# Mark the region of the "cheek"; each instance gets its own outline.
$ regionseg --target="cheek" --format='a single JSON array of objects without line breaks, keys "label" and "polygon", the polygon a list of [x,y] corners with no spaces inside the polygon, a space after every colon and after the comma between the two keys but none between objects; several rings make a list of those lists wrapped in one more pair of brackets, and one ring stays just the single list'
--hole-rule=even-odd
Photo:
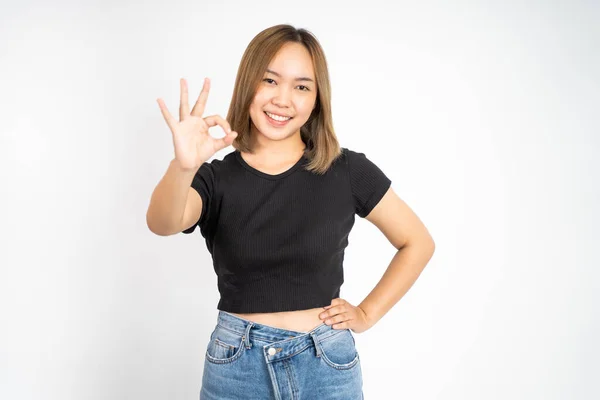
[{"label": "cheek", "polygon": [[260,111],[261,111],[259,106],[253,103],[250,106],[250,115],[253,116],[257,115]]},{"label": "cheek", "polygon": [[315,104],[315,100],[313,99],[303,99],[303,100],[297,103],[297,110],[307,117],[311,114],[312,111]]},{"label": "cheek", "polygon": [[260,114],[263,112],[264,104],[261,100],[255,97],[253,101],[250,106],[250,116],[256,118],[260,117]]},{"label": "cheek", "polygon": [[252,105],[259,108],[263,106],[267,103],[269,102],[269,96],[268,91],[259,89],[256,93],[253,99]]}]

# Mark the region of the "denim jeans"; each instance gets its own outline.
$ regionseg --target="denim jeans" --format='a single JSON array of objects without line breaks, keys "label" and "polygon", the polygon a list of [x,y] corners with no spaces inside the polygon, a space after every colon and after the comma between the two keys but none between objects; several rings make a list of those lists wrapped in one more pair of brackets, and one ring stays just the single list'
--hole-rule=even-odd
[{"label": "denim jeans", "polygon": [[206,350],[200,400],[231,400],[235,399],[280,400],[304,399],[325,400],[363,400],[362,375],[359,356],[352,333],[349,329],[335,329],[323,323],[308,332],[291,331],[253,322],[223,311],[219,310],[216,326],[211,334]]}]

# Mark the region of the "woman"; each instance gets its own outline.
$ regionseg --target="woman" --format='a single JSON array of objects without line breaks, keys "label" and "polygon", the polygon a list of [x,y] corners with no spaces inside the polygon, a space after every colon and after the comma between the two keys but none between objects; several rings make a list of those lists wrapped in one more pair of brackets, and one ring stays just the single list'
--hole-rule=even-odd
[{"label": "woman", "polygon": [[[220,295],[217,323],[207,347],[200,399],[362,399],[362,377],[359,358],[351,331],[359,334],[372,327],[409,289],[433,254],[434,244],[428,232],[419,219],[391,188],[391,182],[381,170],[364,155],[339,146],[332,124],[328,70],[322,47],[310,32],[287,25],[278,25],[260,32],[251,42],[242,57],[227,118],[216,115],[202,117],[211,84],[207,79],[190,113],[186,80],[181,79],[179,122],[169,112],[161,98],[157,101],[173,136],[175,156],[152,196],[147,215],[148,229],[159,235],[193,232],[197,224],[213,259]],[[356,214],[375,224],[398,250],[381,281],[360,305],[355,306],[338,296],[343,280],[343,255]],[[218,151],[230,145],[236,149],[221,160],[207,161]],[[208,128],[219,125],[227,134],[217,140],[208,134]]]}]

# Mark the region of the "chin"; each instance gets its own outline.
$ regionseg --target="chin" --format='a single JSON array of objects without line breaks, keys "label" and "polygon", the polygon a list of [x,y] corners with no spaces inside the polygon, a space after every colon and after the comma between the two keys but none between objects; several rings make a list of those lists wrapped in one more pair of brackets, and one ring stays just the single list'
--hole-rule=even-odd
[{"label": "chin", "polygon": [[292,136],[300,130],[300,126],[287,126],[283,128],[279,128],[268,125],[261,125],[257,127],[253,124],[255,126],[258,133],[259,134],[269,139],[274,141],[287,139]]},{"label": "chin", "polygon": [[295,130],[287,131],[277,131],[273,132],[273,131],[267,129],[265,130],[259,130],[260,134],[270,140],[278,141],[279,140],[283,140],[288,138],[294,135]]}]

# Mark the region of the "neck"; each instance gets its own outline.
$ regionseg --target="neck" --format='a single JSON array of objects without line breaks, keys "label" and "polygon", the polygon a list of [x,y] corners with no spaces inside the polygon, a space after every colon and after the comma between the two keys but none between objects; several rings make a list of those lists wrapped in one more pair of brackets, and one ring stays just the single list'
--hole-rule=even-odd
[{"label": "neck", "polygon": [[302,140],[298,130],[298,133],[284,140],[274,141],[266,138],[260,135],[252,135],[252,148],[253,150],[252,155],[260,157],[267,157],[272,160],[277,159],[286,159],[291,157],[295,158],[300,156],[305,150],[306,146]]}]

